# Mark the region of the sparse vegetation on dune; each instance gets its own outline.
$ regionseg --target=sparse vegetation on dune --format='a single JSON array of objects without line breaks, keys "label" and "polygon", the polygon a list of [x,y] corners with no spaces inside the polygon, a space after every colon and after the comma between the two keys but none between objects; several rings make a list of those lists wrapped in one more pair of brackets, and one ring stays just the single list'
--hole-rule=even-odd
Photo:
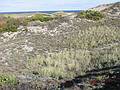
[{"label": "sparse vegetation on dune", "polygon": [[[98,69],[113,66],[118,64],[116,63],[120,63],[119,58],[120,60],[120,54],[119,56],[120,50],[120,46],[118,45],[119,46],[114,46],[108,49],[101,50],[103,49],[97,50],[97,49],[93,51],[81,50],[68,50],[70,51],[65,50],[61,52],[57,53],[48,54],[47,56],[41,55],[40,55],[36,57],[38,58],[30,59],[27,65],[27,68],[29,72],[35,75],[38,75],[44,77],[50,77],[58,79],[63,78],[72,78],[76,76],[85,74],[86,71],[90,69],[94,69],[94,68]],[[37,74],[33,73],[36,72]]]},{"label": "sparse vegetation on dune", "polygon": [[[15,76],[3,74],[0,74],[0,85],[13,85],[17,84],[17,79],[20,81],[19,83],[22,87],[24,83],[31,84],[36,84],[41,87],[43,86],[47,87],[53,85],[53,87],[61,81],[68,80],[80,75],[85,75],[84,82],[85,80],[94,80],[90,77],[86,78],[87,75],[92,75],[86,72],[98,69],[98,70],[114,66],[120,65],[120,18],[111,16],[106,16],[101,12],[97,11],[87,10],[88,11],[83,11],[79,13],[57,13],[52,15],[40,14],[35,14],[31,16],[27,17],[14,18],[10,17],[4,17],[0,18],[0,33],[0,46],[1,44],[0,51],[0,56],[1,66],[0,72],[14,72],[13,74],[17,75],[17,78]],[[101,74],[100,72],[95,72],[91,74],[96,78],[100,78],[93,75],[94,74]],[[103,79],[105,77],[99,76]],[[102,75],[105,72],[103,70]],[[56,90],[55,88],[50,90]],[[107,71],[107,73],[110,72],[111,71]],[[55,83],[53,84],[50,83]]]},{"label": "sparse vegetation on dune", "polygon": [[15,32],[19,30],[17,30],[20,25],[25,26],[27,26],[29,22],[36,21],[46,22],[54,19],[53,18],[53,17],[49,15],[45,14],[36,14],[30,17],[25,17],[15,18],[8,16],[10,17],[6,17],[2,16],[0,17],[4,19],[1,20],[0,18],[0,32]]},{"label": "sparse vegetation on dune", "polygon": [[[30,17],[26,17],[14,18],[9,16],[9,17],[0,16],[4,18],[5,19],[0,20],[1,21],[0,26],[0,32],[14,32],[19,31],[17,29],[20,25],[27,26],[29,22],[35,21],[39,21],[44,22],[50,21],[54,19],[59,19],[60,16],[52,17],[51,15],[43,14],[36,14]],[[92,20],[99,20],[103,18],[104,17],[100,12],[94,11],[83,11],[82,13],[81,11],[77,17],[84,18]]]},{"label": "sparse vegetation on dune", "polygon": [[70,51],[64,50],[64,51],[57,53],[48,54],[47,56],[41,55],[40,55],[36,57],[38,58],[29,60],[28,64],[27,65],[28,68],[31,73],[35,71],[35,72],[39,73],[40,76],[47,77],[60,78],[71,78],[75,76],[76,76],[77,71],[79,72],[80,69],[82,73],[82,68],[90,62],[88,61],[88,63],[85,63],[85,62],[90,59],[89,54],[88,52],[84,51],[76,51],[75,53],[74,49],[72,52],[72,50]]},{"label": "sparse vegetation on dune", "polygon": [[[91,68],[102,68],[108,66],[117,65],[115,64],[120,63],[119,61],[120,57],[119,52],[120,54],[120,48],[119,44],[120,36],[119,37],[120,32],[119,29],[115,28],[110,28],[105,25],[101,26],[96,26],[83,30],[78,30],[79,33],[73,33],[69,35],[66,35],[66,38],[63,39],[62,42],[59,42],[59,47],[64,47],[61,45],[64,45],[65,49],[61,48],[62,50],[63,51],[55,52],[51,52],[47,54],[41,54],[36,58],[30,59],[27,65],[28,71],[32,72],[36,72],[39,74],[37,75],[56,78],[62,77],[60,78],[70,78],[84,73]],[[56,42],[56,39],[54,39],[54,42]],[[58,46],[53,46],[56,47]],[[51,48],[52,50],[52,47]]]}]

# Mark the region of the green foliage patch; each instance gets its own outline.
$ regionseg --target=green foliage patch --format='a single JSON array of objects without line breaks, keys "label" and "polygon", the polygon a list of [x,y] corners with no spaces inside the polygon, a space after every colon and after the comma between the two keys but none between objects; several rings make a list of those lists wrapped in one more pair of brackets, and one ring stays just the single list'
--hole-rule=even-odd
[{"label": "green foliage patch", "polygon": [[0,85],[16,85],[17,84],[17,80],[15,76],[13,75],[4,74],[0,74]]},{"label": "green foliage patch", "polygon": [[12,18],[8,17],[6,20],[5,26],[4,24],[2,28],[0,28],[0,32],[16,32],[18,27],[19,27],[20,23],[19,20]]},{"label": "green foliage patch", "polygon": [[38,20],[42,22],[46,22],[54,19],[49,15],[43,14],[36,14],[31,17],[27,19],[29,20],[27,21],[34,21]]},{"label": "green foliage patch", "polygon": [[87,11],[83,11],[79,13],[77,17],[84,18],[92,20],[96,20],[94,21],[99,20],[105,17],[104,16],[101,12],[98,11],[88,10]]}]

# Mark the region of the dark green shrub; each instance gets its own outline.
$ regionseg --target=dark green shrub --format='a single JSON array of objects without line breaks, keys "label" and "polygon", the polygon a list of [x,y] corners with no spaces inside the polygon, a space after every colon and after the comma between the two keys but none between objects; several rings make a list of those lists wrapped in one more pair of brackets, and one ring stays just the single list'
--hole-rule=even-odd
[{"label": "dark green shrub", "polygon": [[16,85],[17,84],[17,80],[15,76],[6,74],[0,74],[0,85]]},{"label": "dark green shrub", "polygon": [[87,11],[83,11],[79,13],[77,17],[84,18],[92,20],[96,20],[94,21],[99,20],[105,17],[104,16],[101,12],[98,11],[88,10]]}]

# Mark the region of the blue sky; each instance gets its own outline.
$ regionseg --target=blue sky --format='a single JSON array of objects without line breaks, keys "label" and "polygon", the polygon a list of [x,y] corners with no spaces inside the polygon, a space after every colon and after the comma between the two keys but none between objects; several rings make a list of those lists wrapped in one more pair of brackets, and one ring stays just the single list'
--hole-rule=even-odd
[{"label": "blue sky", "polygon": [[57,10],[81,10],[90,8],[98,5],[101,4],[116,2],[120,1],[120,0],[0,0],[0,12],[11,12],[26,11],[37,11],[35,10],[42,11]]}]

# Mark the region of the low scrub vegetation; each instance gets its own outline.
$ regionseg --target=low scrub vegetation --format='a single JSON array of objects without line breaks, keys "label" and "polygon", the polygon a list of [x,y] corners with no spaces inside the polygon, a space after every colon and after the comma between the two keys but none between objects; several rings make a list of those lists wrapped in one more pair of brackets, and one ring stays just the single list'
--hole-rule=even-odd
[{"label": "low scrub vegetation", "polygon": [[83,11],[79,13],[77,17],[84,18],[96,21],[97,20],[99,20],[105,17],[104,16],[101,12],[98,11],[88,10],[87,11]]},{"label": "low scrub vegetation", "polygon": [[[119,46],[120,34],[119,36],[120,31],[116,28],[112,28],[105,25],[99,26],[98,27],[96,23],[96,26],[83,30],[78,30],[78,32],[76,33],[72,33],[68,35],[66,35],[66,37],[61,40],[60,39],[61,38],[55,38],[54,36],[54,43],[52,42],[50,42],[50,48],[51,52],[46,54],[41,54],[36,57],[37,58],[30,59],[27,65],[27,70],[34,74],[33,72],[37,72],[38,75],[43,76],[57,78],[71,78],[78,75],[84,74],[85,71],[91,69],[98,68],[102,68],[108,66],[117,65],[115,64],[120,63],[119,61],[120,57],[120,44]],[[58,47],[60,48],[58,52],[52,52],[52,49],[56,47]],[[47,42],[49,42],[48,39]],[[52,46],[53,44],[53,48]],[[58,41],[59,40],[59,43]],[[58,45],[60,46],[57,46]]]},{"label": "low scrub vegetation", "polygon": [[27,21],[34,21],[38,20],[42,22],[44,22],[49,21],[53,19],[50,15],[42,14],[36,14],[31,17],[27,19],[29,20]]},{"label": "low scrub vegetation", "polygon": [[19,31],[17,30],[20,25],[25,26],[27,26],[28,23],[32,21],[37,21],[38,20],[42,22],[46,22],[54,19],[49,15],[41,14],[36,14],[31,17],[29,18],[24,17],[26,18],[17,18],[7,17],[1,20],[1,18],[0,21],[1,21],[0,24],[0,32],[14,32]]},{"label": "low scrub vegetation", "polygon": [[120,63],[119,61],[120,57],[120,46],[118,45],[119,46],[114,46],[108,49],[91,51],[83,50],[65,50],[61,52],[57,53],[48,54],[47,56],[42,55],[36,56],[38,57],[30,60],[29,61],[27,65],[27,69],[32,73],[35,74],[34,72],[38,73],[36,74],[45,77],[50,77],[59,79],[62,78],[72,78],[76,76],[84,74],[85,72],[91,68],[91,69],[98,68],[98,69],[115,65],[118,63]]},{"label": "low scrub vegetation", "polygon": [[79,33],[75,34],[72,34],[69,38],[68,36],[65,40],[65,42],[68,48],[69,47],[79,49],[91,49],[96,48],[103,45],[107,45],[107,44],[116,42],[120,40],[120,34],[119,36],[120,31],[117,30],[119,29],[111,28],[110,28],[106,26],[98,26],[96,27],[92,27],[85,30],[80,30]]},{"label": "low scrub vegetation", "polygon": [[4,24],[3,23],[0,29],[0,32],[16,32],[18,27],[19,27],[20,23],[20,21],[16,19],[8,17],[8,18],[5,19]]},{"label": "low scrub vegetation", "polygon": [[4,24],[3,31],[11,32],[10,31],[12,32],[16,32],[18,27],[19,27],[19,23],[21,23],[19,21],[13,18],[8,18],[5,25]]},{"label": "low scrub vegetation", "polygon": [[[48,54],[46,57],[43,55],[41,55],[37,56],[37,58],[33,60],[29,60],[28,64],[27,66],[30,71],[32,71],[32,70],[39,73],[39,75],[44,76],[56,78],[61,78],[59,77],[64,78],[62,77],[67,78],[71,78],[75,76],[76,72],[76,71],[80,71],[81,69],[81,72],[84,71],[85,68],[85,65],[88,65],[89,61],[87,62],[85,61],[90,60],[90,53],[89,53],[85,51],[75,51],[77,52],[70,50],[72,51],[65,50],[64,51],[57,53]],[[83,67],[84,69],[82,69]]]}]

